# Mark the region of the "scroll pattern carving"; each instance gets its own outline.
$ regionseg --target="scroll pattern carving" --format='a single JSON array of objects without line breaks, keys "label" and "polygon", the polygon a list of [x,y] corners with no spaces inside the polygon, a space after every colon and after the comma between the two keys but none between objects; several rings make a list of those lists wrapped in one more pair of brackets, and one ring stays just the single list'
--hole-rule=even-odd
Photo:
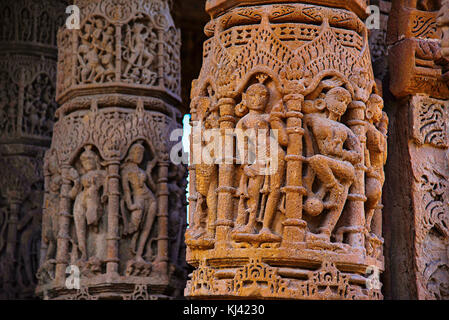
[{"label": "scroll pattern carving", "polygon": [[[192,119],[207,129],[220,129],[222,141],[233,135],[233,129],[239,129],[244,133],[252,130],[275,129],[279,134],[272,143],[278,163],[273,175],[259,173],[268,167],[268,163],[237,162],[237,153],[233,161],[217,164],[198,163],[191,167],[190,211],[192,224],[186,233],[187,261],[196,267],[184,293],[192,297],[231,297],[317,299],[366,299],[381,298],[380,288],[374,289],[366,285],[367,275],[362,272],[352,273],[337,267],[341,263],[356,266],[361,262],[383,270],[382,207],[381,198],[384,179],[383,168],[387,155],[386,140],[388,121],[374,80],[366,30],[358,17],[350,11],[303,4],[269,5],[237,7],[212,20],[205,29],[210,38],[204,45],[203,67],[198,79],[193,82],[191,107]],[[242,268],[242,261],[251,257],[249,262]],[[361,260],[353,261],[350,256]]]},{"label": "scroll pattern carving", "polygon": [[[393,6],[389,21],[388,45],[390,45],[389,54],[390,65],[393,66],[395,61],[404,61],[400,64],[397,64],[392,74],[390,89],[396,97],[402,97],[419,93],[428,94],[435,98],[446,99],[449,94],[449,90],[444,75],[447,71],[447,63],[442,56],[444,49],[441,48],[437,40],[441,38],[443,28],[438,27],[444,20],[444,16],[439,17],[440,4],[435,3],[432,5],[420,5],[420,1],[413,6],[406,1],[397,1]],[[405,35],[402,40],[397,37],[401,34]]]},{"label": "scroll pattern carving", "polygon": [[[411,97],[411,106],[414,111],[413,117],[415,122],[414,127],[416,146],[412,148],[413,170],[415,178],[415,192],[413,196],[415,207],[415,259],[417,267],[416,273],[419,299],[448,299],[448,289],[449,277],[448,268],[449,228],[448,185],[447,133],[446,120],[448,115],[447,100],[436,100],[424,95]],[[418,158],[425,154],[425,162]]]}]

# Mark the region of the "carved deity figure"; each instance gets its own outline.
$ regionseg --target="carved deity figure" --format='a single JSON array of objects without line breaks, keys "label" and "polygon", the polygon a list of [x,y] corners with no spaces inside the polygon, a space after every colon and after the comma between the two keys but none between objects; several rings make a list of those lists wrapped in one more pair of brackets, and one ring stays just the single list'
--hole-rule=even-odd
[{"label": "carved deity figure", "polygon": [[383,185],[385,181],[385,177],[383,167],[386,163],[387,153],[387,139],[388,119],[386,113],[382,112],[383,106],[383,99],[374,93],[367,102],[366,117],[368,119],[366,136],[367,138],[366,142],[368,155],[365,158],[366,166],[368,170],[366,173],[365,190],[367,201],[365,204],[366,220],[366,228],[367,232],[371,232],[371,223],[376,210],[380,210]]},{"label": "carved deity figure", "polygon": [[86,23],[84,27],[85,31],[81,38],[82,43],[79,48],[78,53],[78,59],[81,66],[81,82],[85,83],[92,82],[104,82],[105,78],[110,81],[115,74],[114,60],[113,53],[115,52],[114,41],[114,28],[110,27],[110,26],[105,29],[104,23],[101,19],[97,19],[92,23]]},{"label": "carved deity figure", "polygon": [[147,49],[146,41],[149,37],[152,41],[156,39],[155,34],[141,23],[137,23],[133,26],[132,31],[128,29],[128,34],[127,36],[130,43],[131,55],[128,59],[128,63],[125,69],[124,73],[128,74],[132,67],[136,67],[143,70],[148,69],[155,59],[155,55]]},{"label": "carved deity figure", "polygon": [[[265,113],[267,108],[270,94],[266,86],[260,82],[249,87],[243,97],[244,102],[249,111],[236,125],[236,129],[244,134],[249,133],[248,143],[244,142],[244,148],[243,170],[238,191],[240,197],[238,215],[236,222],[236,229],[233,231],[234,235],[243,234],[256,234],[256,223],[258,219],[263,225],[259,235],[268,240],[280,240],[280,237],[273,234],[270,228],[279,204],[281,194],[280,189],[284,181],[285,153],[280,146],[287,146],[288,138],[285,127],[279,116],[274,116],[282,111],[279,106],[273,109],[271,114]],[[271,129],[278,130],[278,145],[274,146],[277,154],[272,156],[270,152],[273,147],[269,145],[274,142],[269,139]],[[255,149],[257,154],[254,164],[247,156],[251,148],[250,144],[257,145]],[[276,173],[267,173],[271,161],[276,161]],[[266,135],[264,145],[259,145],[262,140],[260,135]],[[259,200],[262,193],[262,201]]]},{"label": "carved deity figure", "polygon": [[[74,206],[74,215],[75,227],[78,243],[78,247],[81,253],[81,261],[86,261],[88,257],[86,241],[87,226],[94,226],[93,230],[98,230],[98,225],[101,218],[103,209],[102,204],[106,202],[107,194],[107,186],[106,171],[99,169],[100,165],[97,156],[91,146],[87,146],[80,157],[83,172],[80,181],[80,189],[75,199]],[[103,186],[103,195],[100,197],[100,190]]]},{"label": "carved deity figure", "polygon": [[[122,184],[124,195],[124,203],[122,201],[122,214],[124,222],[125,234],[132,235],[131,249],[134,255],[134,259],[128,263],[127,274],[133,274],[133,264],[147,264],[143,258],[144,251],[156,217],[157,211],[157,202],[154,192],[158,189],[152,178],[152,172],[158,160],[157,157],[147,164],[145,171],[138,166],[143,162],[145,149],[141,142],[137,142],[131,146],[129,153],[122,166],[121,173]],[[124,209],[124,204],[131,213],[129,222]]]},{"label": "carved deity figure", "polygon": [[[196,180],[197,201],[193,219],[193,223],[186,234],[186,239],[198,239],[202,238],[213,239],[215,232],[215,226],[217,203],[217,197],[216,190],[218,186],[218,173],[217,166],[213,163],[209,163],[205,160],[195,166]],[[202,97],[191,102],[196,106],[196,111],[202,127],[201,138],[201,145],[204,146],[206,142],[203,132],[206,130],[212,130],[218,128],[218,122],[219,116],[215,104],[210,97]],[[214,148],[210,148],[211,152],[210,156],[213,160],[214,154]],[[208,145],[218,142],[210,140]]]},{"label": "carved deity figure", "polygon": [[[360,142],[353,132],[346,126],[339,121],[346,111],[348,106],[352,99],[350,94],[345,88],[337,87],[328,91],[325,96],[324,102],[328,115],[324,113],[315,113],[307,114],[304,119],[306,126],[315,140],[318,153],[312,156],[308,159],[308,164],[322,184],[320,189],[315,195],[309,190],[309,196],[305,204],[304,209],[309,215],[316,216],[322,213],[325,208],[329,210],[322,225],[318,230],[316,237],[323,240],[330,241],[330,237],[340,217],[347,198],[349,189],[355,178],[355,171],[354,166],[360,162],[362,158],[362,151]],[[326,193],[329,193],[328,201],[322,203]]]}]

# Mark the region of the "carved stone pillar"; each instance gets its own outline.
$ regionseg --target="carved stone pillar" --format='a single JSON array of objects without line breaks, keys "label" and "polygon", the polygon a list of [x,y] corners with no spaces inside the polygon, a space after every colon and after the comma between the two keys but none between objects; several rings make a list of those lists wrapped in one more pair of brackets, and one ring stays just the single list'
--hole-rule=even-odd
[{"label": "carved stone pillar", "polygon": [[34,290],[37,283],[35,276],[39,262],[43,191],[43,159],[45,150],[49,147],[55,110],[56,64],[57,53],[56,46],[56,28],[64,22],[65,8],[63,1],[44,1],[38,2],[23,0],[12,1],[6,0],[0,3],[0,194],[0,299],[25,299],[34,297]]},{"label": "carved stone pillar", "polygon": [[[440,41],[444,32],[444,16],[447,16],[448,6],[439,7],[444,1],[402,1],[394,1],[389,21],[388,34],[390,70],[390,89],[395,97],[389,99],[388,106],[391,123],[390,139],[391,157],[386,168],[387,182],[385,196],[385,211],[389,213],[385,220],[386,232],[386,255],[388,270],[385,275],[385,294],[391,299],[449,299],[449,212],[448,199],[449,183],[448,148],[449,90],[447,79],[444,75],[448,64],[444,57],[444,41]],[[437,24],[439,10],[441,14],[441,30]]]},{"label": "carved stone pillar", "polygon": [[[185,226],[185,166],[172,164],[169,158],[171,150],[176,141],[170,142],[170,134],[180,127],[180,32],[175,27],[170,15],[169,0],[139,0],[133,1],[111,0],[75,0],[81,11],[80,30],[61,29],[58,34],[59,53],[57,99],[61,106],[58,110],[51,148],[46,155],[46,210],[44,214],[44,239],[48,248],[38,273],[39,281],[38,294],[48,299],[151,299],[177,297],[185,282],[186,272],[182,245]],[[80,275],[80,288],[73,287]]]},{"label": "carved stone pillar", "polygon": [[[187,261],[196,268],[185,290],[185,295],[191,298],[363,299],[382,299],[381,286],[378,277],[384,268],[382,244],[382,186],[384,182],[383,166],[386,160],[386,128],[388,119],[382,111],[383,103],[375,84],[368,41],[368,32],[363,22],[366,6],[363,1],[266,1],[208,0],[205,7],[212,19],[204,29],[209,39],[204,43],[203,66],[198,79],[193,82],[191,110],[193,123],[203,134],[194,132],[192,139],[191,200],[191,225],[186,233]],[[265,157],[251,160],[248,151],[253,146],[254,155]],[[208,153],[216,161],[212,163],[199,156]]]}]

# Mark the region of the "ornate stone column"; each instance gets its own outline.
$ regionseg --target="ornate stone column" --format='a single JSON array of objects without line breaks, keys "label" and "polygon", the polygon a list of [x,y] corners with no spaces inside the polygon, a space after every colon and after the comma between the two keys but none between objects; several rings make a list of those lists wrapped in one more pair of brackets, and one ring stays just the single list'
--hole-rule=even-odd
[{"label": "ornate stone column", "polygon": [[[60,29],[58,36],[59,51],[57,101],[62,105],[58,110],[51,148],[46,155],[46,206],[44,225],[44,239],[49,245],[38,274],[39,279],[38,294],[48,299],[161,299],[179,296],[186,277],[182,244],[185,225],[185,166],[171,164],[169,157],[172,147],[178,141],[170,141],[171,132],[180,128],[180,32],[175,27],[170,15],[169,0],[139,0],[133,1],[111,0],[75,0],[81,11],[81,24],[79,30]],[[73,287],[80,275],[80,288]]]},{"label": "ornate stone column", "polygon": [[[205,135],[193,136],[191,153],[195,155],[211,153],[216,162],[210,163],[199,157],[192,156],[191,185],[191,224],[186,234],[187,262],[195,267],[184,294],[191,298],[359,299],[382,299],[378,275],[383,271],[382,204],[383,167],[386,160],[386,132],[388,119],[382,111],[383,103],[374,80],[367,31],[363,22],[366,6],[363,1],[256,1],[208,0],[205,8],[212,18],[205,28],[208,39],[204,44],[203,67],[198,79],[193,82],[191,112],[196,127],[219,132],[212,141]],[[244,152],[256,145],[255,153],[267,156],[264,161],[252,162]],[[274,130],[268,147],[258,140],[268,130]],[[219,140],[218,148],[209,148]]]},{"label": "ornate stone column", "polygon": [[25,299],[34,297],[34,290],[37,283],[35,276],[39,262],[43,192],[43,161],[44,153],[50,144],[55,109],[56,67],[57,52],[56,47],[56,28],[64,22],[65,10],[64,1],[44,1],[38,2],[23,0],[12,1],[6,0],[0,4],[0,107],[0,299]]},{"label": "ornate stone column", "polygon": [[[389,21],[388,32],[390,74],[390,90],[394,96],[389,98],[388,103],[390,119],[392,119],[389,144],[391,157],[386,170],[387,180],[385,196],[385,211],[389,213],[385,221],[387,250],[386,254],[388,269],[385,278],[385,292],[389,299],[449,299],[449,212],[448,201],[449,171],[447,154],[449,145],[448,128],[449,89],[446,75],[448,61],[444,56],[445,41],[441,41],[447,22],[447,6],[439,6],[446,1],[394,1]],[[436,22],[440,11],[440,28]]]}]

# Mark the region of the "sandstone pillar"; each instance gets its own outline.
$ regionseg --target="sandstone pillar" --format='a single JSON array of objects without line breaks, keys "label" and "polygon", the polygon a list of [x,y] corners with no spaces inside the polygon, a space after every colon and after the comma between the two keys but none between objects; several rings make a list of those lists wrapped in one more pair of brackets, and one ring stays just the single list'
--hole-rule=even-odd
[{"label": "sandstone pillar", "polygon": [[[449,299],[449,210],[448,201],[449,171],[447,154],[449,145],[448,128],[449,89],[446,75],[448,63],[443,36],[448,24],[447,14],[449,7],[440,5],[446,1],[402,1],[394,1],[389,20],[388,33],[390,76],[390,90],[394,97],[390,97],[387,102],[390,119],[392,119],[389,144],[391,146],[389,162],[386,169],[387,181],[385,196],[385,211],[389,213],[385,220],[387,249],[386,256],[388,269],[385,279],[385,293],[389,299]],[[441,17],[438,25],[437,20],[439,12]]]},{"label": "sandstone pillar", "polygon": [[[198,79],[193,82],[191,107],[192,119],[199,133],[192,133],[190,227],[186,233],[187,261],[196,268],[185,290],[185,295],[191,298],[359,299],[382,299],[381,286],[378,276],[383,270],[382,206],[381,199],[386,151],[387,116],[382,111],[383,103],[374,80],[367,31],[363,21],[366,7],[363,1],[266,1],[208,0],[205,8],[212,18],[205,28],[208,39],[204,44],[203,66]],[[245,152],[256,144],[255,154],[265,154],[265,161],[251,161]],[[269,147],[259,140],[269,129],[274,131]],[[202,149],[217,161],[212,163],[199,156]]]},{"label": "sandstone pillar", "polygon": [[37,283],[35,276],[39,263],[43,192],[43,157],[50,144],[56,105],[55,99],[56,77],[56,29],[64,22],[65,8],[62,1],[43,1],[39,3],[25,0],[12,1],[6,0],[0,3],[0,194],[0,299],[25,299],[34,297],[34,290]]},{"label": "sandstone pillar", "polygon": [[[61,29],[58,34],[59,61],[58,66],[57,100],[61,105],[56,114],[57,119],[50,150],[46,154],[46,184],[43,241],[47,243],[47,250],[38,273],[40,282],[37,292],[48,299],[161,299],[179,296],[186,276],[182,242],[185,225],[185,166],[170,163],[170,152],[176,141],[170,141],[171,132],[180,128],[180,32],[175,27],[170,14],[169,1],[163,0],[122,1],[118,0],[74,0],[81,11],[80,30]],[[73,287],[80,275],[80,288]]]}]

